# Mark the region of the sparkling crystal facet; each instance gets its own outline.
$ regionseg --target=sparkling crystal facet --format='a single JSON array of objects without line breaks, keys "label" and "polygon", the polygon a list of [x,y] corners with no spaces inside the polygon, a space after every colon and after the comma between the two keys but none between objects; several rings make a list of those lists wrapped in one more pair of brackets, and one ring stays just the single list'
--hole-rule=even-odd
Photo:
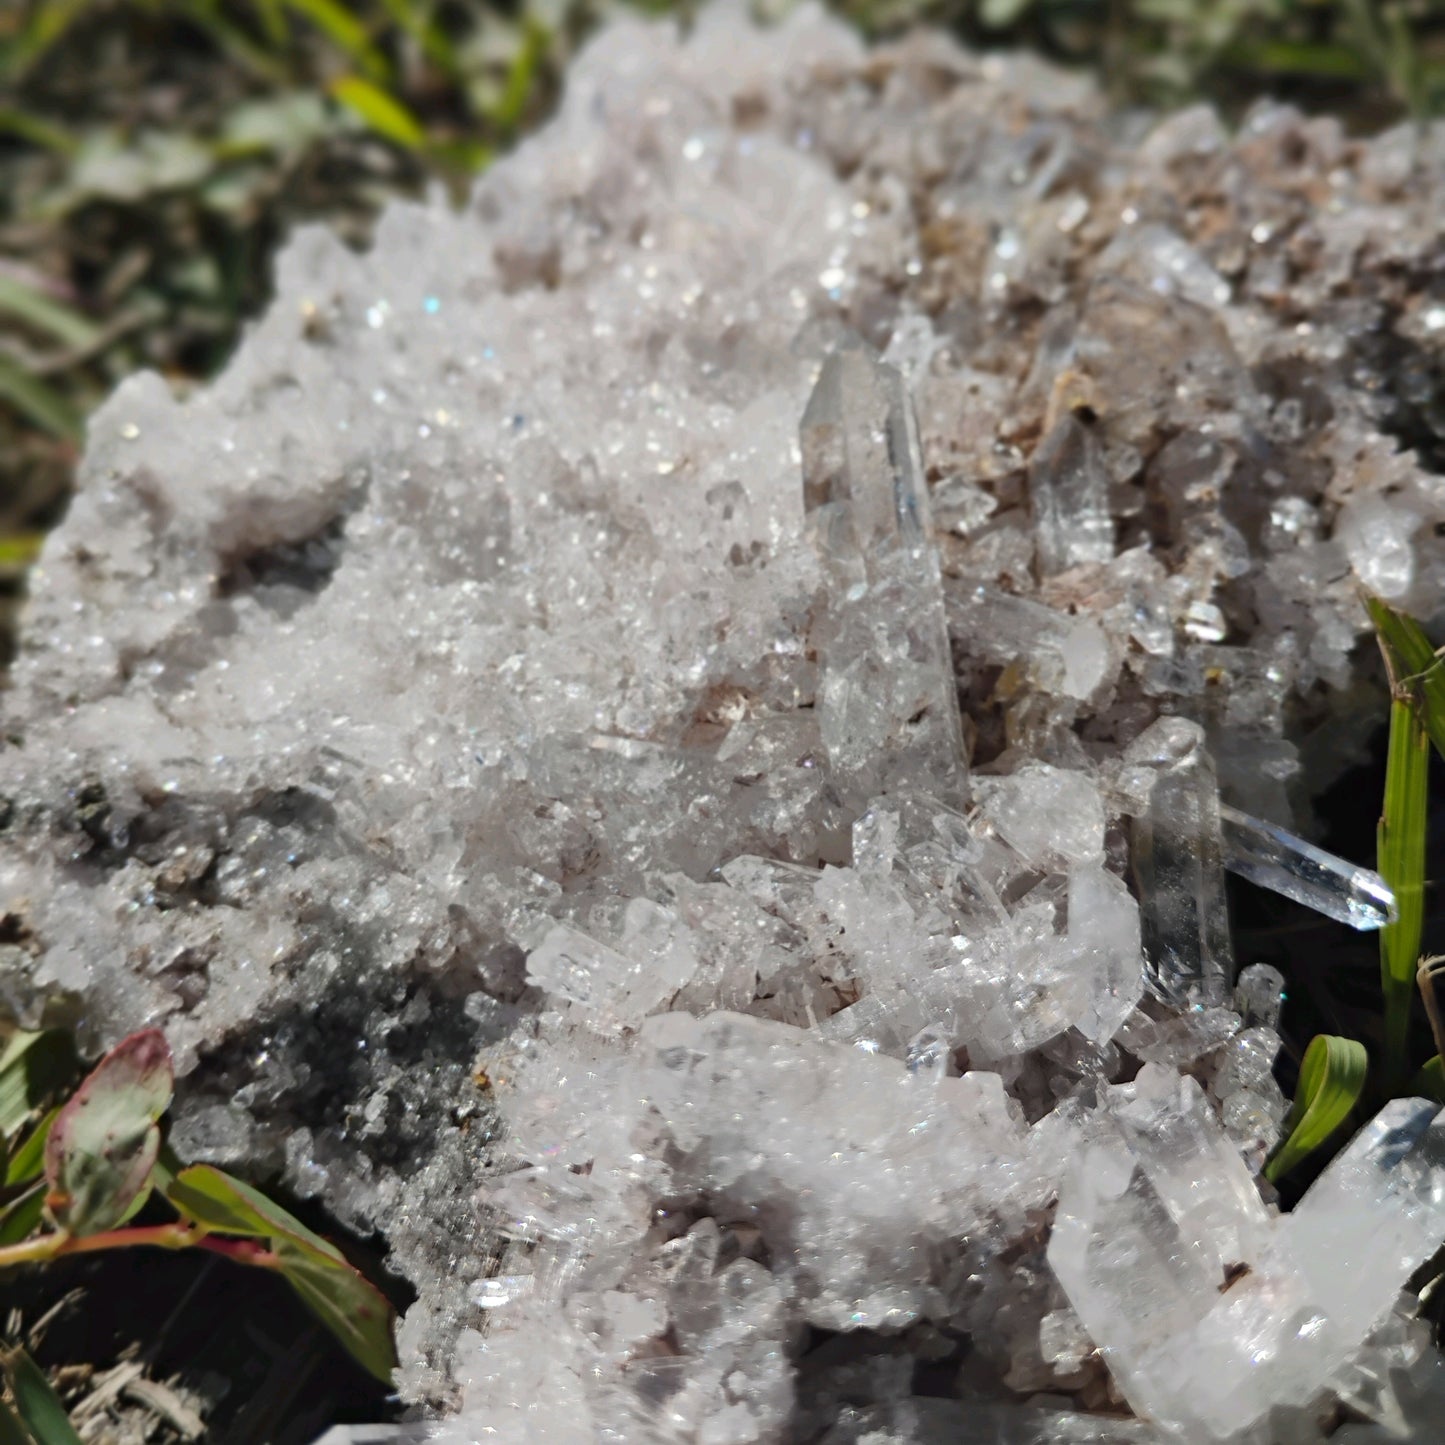
[{"label": "sparkling crystal facet", "polygon": [[1232,983],[1233,961],[1223,874],[1223,849],[1216,775],[1199,726],[1179,718],[1162,718],[1131,745],[1124,759],[1136,768],[1145,802],[1131,819],[1131,863],[1140,899],[1145,951],[1153,981],[1163,997],[1178,1004],[1196,1000],[1210,1006],[1224,1002]]},{"label": "sparkling crystal facet", "polygon": [[1313,845],[1277,825],[1224,805],[1220,806],[1225,868],[1358,930],[1375,930],[1392,921],[1396,913],[1393,891],[1376,871],[1350,863]]}]

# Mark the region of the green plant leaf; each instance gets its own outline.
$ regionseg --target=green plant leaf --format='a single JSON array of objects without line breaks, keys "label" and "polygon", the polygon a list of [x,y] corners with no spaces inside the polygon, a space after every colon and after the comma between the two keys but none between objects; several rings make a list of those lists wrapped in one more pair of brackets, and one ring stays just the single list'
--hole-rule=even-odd
[{"label": "green plant leaf", "polygon": [[80,415],[61,393],[30,373],[9,356],[0,353],[0,402],[7,402],[40,428],[64,440],[79,442],[84,431]]},{"label": "green plant leaf", "polygon": [[146,1187],[160,1148],[159,1120],[168,1106],[173,1092],[173,1070],[170,1051],[162,1032],[152,1029],[128,1036],[106,1055],[61,1109],[50,1130],[45,1149],[45,1173],[51,1188],[47,1203],[60,1226],[76,1236],[94,1233],[117,1225]]},{"label": "green plant leaf", "polygon": [[1411,1086],[1411,1093],[1435,1100],[1445,1105],[1445,1064],[1438,1053],[1425,1063],[1417,1072]]},{"label": "green plant leaf", "polygon": [[1402,1089],[1409,1075],[1408,1040],[1424,917],[1424,880],[1429,748],[1419,709],[1412,701],[1398,697],[1392,702],[1384,803],[1377,833],[1377,870],[1395,894],[1397,919],[1380,930],[1381,970],[1385,1009],[1385,1085],[1392,1095]]},{"label": "green plant leaf", "polygon": [[426,132],[420,122],[403,104],[371,82],[357,75],[348,75],[335,80],[330,87],[332,95],[342,104],[359,116],[368,126],[382,136],[408,149],[421,149],[427,142]]},{"label": "green plant leaf", "polygon": [[1369,1062],[1364,1046],[1356,1041],[1329,1035],[1317,1035],[1310,1043],[1303,1058],[1294,1103],[1285,1121],[1286,1137],[1265,1168],[1265,1177],[1274,1183],[1325,1144],[1348,1117],[1364,1090]]},{"label": "green plant leaf", "polygon": [[9,1383],[18,1415],[35,1439],[37,1445],[84,1445],[71,1423],[68,1413],[48,1382],[44,1374],[25,1351],[18,1346],[3,1355],[4,1372]]},{"label": "green plant leaf", "polygon": [[1365,602],[1395,679],[1408,694],[1419,699],[1423,712],[1423,723],[1438,754],[1445,759],[1445,663],[1436,658],[1434,649],[1419,623],[1379,598],[1366,594]]},{"label": "green plant leaf", "polygon": [[22,1127],[32,1112],[49,1094],[65,1085],[75,1073],[74,1049],[69,1036],[62,1030],[20,1031],[11,1035],[0,1052],[0,1141],[7,1140]]},{"label": "green plant leaf", "polygon": [[534,92],[540,68],[547,55],[551,39],[549,30],[533,17],[529,16],[524,23],[518,47],[510,63],[500,95],[484,112],[494,124],[508,130],[515,129],[520,123]]},{"label": "green plant leaf", "polygon": [[29,1238],[39,1227],[42,1221],[46,1188],[43,1182],[37,1182],[34,1186],[0,1211],[0,1246],[7,1246],[19,1243]]},{"label": "green plant leaf", "polygon": [[11,1156],[6,1167],[4,1183],[7,1188],[25,1184],[40,1177],[43,1170],[44,1148],[49,1131],[59,1111],[59,1105],[47,1112]]},{"label": "green plant leaf", "polygon": [[375,79],[384,80],[389,76],[389,67],[385,58],[371,42],[367,26],[338,0],[287,0],[288,7],[312,22],[320,30],[360,68]]},{"label": "green plant leaf", "polygon": [[430,7],[419,6],[415,0],[382,0],[383,7],[396,25],[417,44],[430,62],[436,66],[450,79],[458,79],[461,69],[456,50],[443,28],[436,23],[429,11]]},{"label": "green plant leaf", "polygon": [[297,1235],[273,1235],[272,1248],[281,1260],[280,1271],[289,1284],[346,1349],[370,1374],[389,1385],[397,1363],[393,1338],[393,1317],[389,1302],[355,1268]]},{"label": "green plant leaf", "polygon": [[199,1165],[180,1170],[164,1188],[166,1196],[182,1216],[216,1233],[266,1239],[277,1261],[275,1267],[352,1356],[375,1377],[388,1382],[397,1363],[393,1339],[393,1314],[388,1301],[345,1258],[335,1246],[312,1231],[256,1189],[211,1166]]},{"label": "green plant leaf", "polygon": [[101,329],[78,312],[46,295],[34,287],[26,285],[15,276],[0,271],[0,313],[20,321],[32,330],[56,341],[71,349],[88,349],[95,346]]},{"label": "green plant leaf", "polygon": [[0,1400],[0,1445],[35,1445],[33,1438],[24,1428],[9,1406]]},{"label": "green plant leaf", "polygon": [[41,118],[22,109],[0,106],[0,135],[7,135],[43,148],[63,154],[73,149],[76,143],[65,131]]}]

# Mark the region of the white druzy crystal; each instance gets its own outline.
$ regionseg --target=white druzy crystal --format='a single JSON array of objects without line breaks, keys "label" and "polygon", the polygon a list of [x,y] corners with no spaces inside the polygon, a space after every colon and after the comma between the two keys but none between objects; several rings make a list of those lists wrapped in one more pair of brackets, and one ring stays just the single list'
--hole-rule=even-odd
[{"label": "white druzy crystal", "polygon": [[1260,107],[1233,137],[1206,111],[1121,123],[1089,86],[1026,60],[975,60],[935,34],[876,49],[808,7],[771,30],[717,7],[690,30],[619,20],[576,61],[557,118],[482,179],[468,205],[393,205],[364,255],[308,229],[280,257],[275,300],[214,386],[182,399],[152,374],[128,381],[93,420],[76,500],[38,567],[0,755],[0,1007],[75,1023],[91,1044],[158,1023],[184,1070],[177,1146],[318,1197],[349,1226],[381,1232],[420,1296],[401,1325],[401,1391],[449,1442],[1117,1442],[1315,1440],[1331,1393],[1384,1430],[1441,1395],[1399,1290],[1442,1233],[1439,1128],[1417,1104],[1392,1105],[1286,1217],[1262,1200],[1255,1174],[1279,1132],[1280,975],[1253,967],[1235,988],[1222,870],[1239,866],[1332,907],[1342,886],[1389,910],[1373,879],[1293,840],[1302,734],[1349,736],[1358,690],[1349,654],[1366,627],[1354,577],[1424,614],[1445,585],[1442,488],[1397,437],[1438,458],[1425,411],[1401,412],[1389,369],[1439,343],[1422,320],[1445,183],[1445,130],[1399,130],[1367,144],[1285,108]]}]

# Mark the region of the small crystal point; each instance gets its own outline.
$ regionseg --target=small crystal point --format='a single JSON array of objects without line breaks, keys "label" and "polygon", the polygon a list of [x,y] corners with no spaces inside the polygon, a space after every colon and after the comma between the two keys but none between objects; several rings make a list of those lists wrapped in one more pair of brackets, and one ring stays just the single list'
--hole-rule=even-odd
[{"label": "small crystal point", "polygon": [[1144,776],[1144,803],[1131,820],[1131,865],[1139,897],[1144,949],[1154,987],[1173,1005],[1224,1003],[1233,982],[1233,956],[1223,875],[1223,843],[1215,768],[1198,725],[1177,717],[1163,717],[1149,728],[1127,749],[1124,759]]},{"label": "small crystal point", "polygon": [[940,566],[931,536],[927,489],[913,407],[902,375],[858,339],[829,353],[799,425],[804,504],[830,592],[812,636],[822,664],[816,714],[821,740],[844,796],[859,800],[909,783],[945,796],[958,788],[966,772],[966,757],[945,614]]},{"label": "small crystal point", "polygon": [[1394,892],[1378,873],[1335,856],[1276,825],[1222,805],[1221,814],[1225,866],[1228,870],[1361,931],[1380,929],[1396,918]]},{"label": "small crystal point", "polygon": [[1080,564],[1112,561],[1115,554],[1113,516],[1109,492],[1109,477],[1099,439],[1092,425],[1069,412],[1060,419],[1035,450],[1028,472],[1029,493],[1040,572],[1048,576]]},{"label": "small crystal point", "polygon": [[833,507],[844,516],[854,547],[865,558],[876,549],[917,548],[927,543],[928,501],[918,437],[903,377],[895,367],[885,364],[860,340],[829,353],[800,422],[805,507],[810,513]]}]

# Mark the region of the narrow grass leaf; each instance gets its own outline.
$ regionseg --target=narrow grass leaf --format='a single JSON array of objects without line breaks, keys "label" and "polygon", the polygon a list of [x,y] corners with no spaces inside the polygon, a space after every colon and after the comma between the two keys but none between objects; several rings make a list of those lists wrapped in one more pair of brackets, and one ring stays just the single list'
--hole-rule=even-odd
[{"label": "narrow grass leaf", "polygon": [[0,1445],[35,1445],[34,1439],[24,1428],[9,1406],[0,1400]]},{"label": "narrow grass leaf", "polygon": [[35,1186],[0,1210],[0,1247],[16,1244],[28,1239],[40,1226],[43,1216],[45,1189],[43,1182],[38,1182]]},{"label": "narrow grass leaf", "polygon": [[59,1105],[49,1111],[29,1134],[11,1156],[6,1167],[4,1183],[7,1188],[19,1186],[39,1178],[43,1170],[44,1150],[50,1128],[59,1112]]},{"label": "narrow grass leaf", "polygon": [[74,1075],[75,1065],[73,1046],[68,1035],[62,1030],[19,1031],[13,1033],[0,1051],[0,1141],[8,1140],[23,1126],[32,1112],[51,1092],[64,1086]]},{"label": "narrow grass leaf", "polygon": [[320,30],[361,69],[376,80],[386,80],[390,72],[385,56],[372,44],[367,25],[337,0],[286,0],[290,9],[309,20]]},{"label": "narrow grass leaf", "polygon": [[1348,1117],[1363,1092],[1368,1068],[1367,1052],[1361,1043],[1337,1036],[1317,1035],[1308,1046],[1301,1067],[1294,1103],[1285,1122],[1286,1138],[1266,1166],[1265,1177],[1275,1183],[1328,1141]]},{"label": "narrow grass leaf", "polygon": [[443,29],[436,23],[430,7],[419,6],[415,0],[383,0],[383,6],[394,23],[416,43],[428,60],[450,79],[456,80],[462,72],[455,47]]},{"label": "narrow grass leaf", "polygon": [[16,82],[62,39],[73,24],[92,8],[93,0],[45,0],[32,13],[14,48],[6,56],[9,81]]},{"label": "narrow grass leaf", "polygon": [[111,1228],[126,1218],[138,1196],[145,1192],[161,1146],[157,1123],[170,1103],[173,1089],[173,1067],[169,1048],[161,1031],[150,1029],[129,1036],[108,1053],[63,1106],[50,1129],[45,1148],[45,1173],[51,1189],[47,1202],[58,1224],[74,1235],[87,1235]]},{"label": "narrow grass leaf", "polygon": [[20,322],[33,331],[59,342],[67,348],[88,350],[96,344],[100,336],[100,329],[77,311],[45,295],[37,289],[24,283],[14,276],[0,270],[0,313]]},{"label": "narrow grass leaf", "polygon": [[0,352],[0,403],[7,402],[40,428],[61,439],[78,443],[82,437],[83,425],[80,415],[62,394],[26,370],[10,357]]},{"label": "narrow grass leaf", "polygon": [[1322,77],[1340,80],[1360,80],[1369,74],[1368,67],[1355,51],[1342,44],[1273,40],[1247,42],[1226,47],[1221,58],[1229,65],[1268,75]]},{"label": "narrow grass leaf", "polygon": [[1424,725],[1437,752],[1445,759],[1445,662],[1436,657],[1435,651],[1420,624],[1381,599],[1367,595],[1366,604],[1395,678],[1407,692],[1419,699],[1423,709]]},{"label": "narrow grass leaf", "polygon": [[68,132],[48,121],[21,109],[0,105],[0,133],[61,154],[69,153],[75,149],[77,142]]},{"label": "narrow grass leaf", "polygon": [[35,561],[43,545],[45,535],[41,532],[17,532],[0,538],[0,583],[19,581]]},{"label": "narrow grass leaf", "polygon": [[1445,1064],[1438,1053],[1425,1063],[1417,1072],[1411,1086],[1411,1093],[1445,1104]]},{"label": "narrow grass leaf", "polygon": [[350,75],[334,80],[330,89],[335,98],[358,116],[373,130],[384,137],[408,149],[419,149],[426,144],[426,132],[418,119],[399,101],[363,77]]},{"label": "narrow grass leaf", "polygon": [[1397,919],[1380,930],[1382,984],[1384,993],[1386,1087],[1393,1095],[1409,1077],[1408,1038],[1423,927],[1425,847],[1429,749],[1419,710],[1412,701],[1397,698],[1392,702],[1384,806],[1377,833],[1377,870],[1396,895]]},{"label": "narrow grass leaf", "polygon": [[41,1370],[22,1348],[17,1347],[5,1354],[4,1365],[17,1413],[35,1439],[37,1445],[82,1445],[81,1438],[70,1421],[68,1413]]},{"label": "narrow grass leaf", "polygon": [[540,68],[550,46],[550,31],[533,17],[525,22],[516,54],[512,58],[501,93],[489,110],[488,117],[497,125],[508,130],[515,129],[521,121],[534,92]]}]

